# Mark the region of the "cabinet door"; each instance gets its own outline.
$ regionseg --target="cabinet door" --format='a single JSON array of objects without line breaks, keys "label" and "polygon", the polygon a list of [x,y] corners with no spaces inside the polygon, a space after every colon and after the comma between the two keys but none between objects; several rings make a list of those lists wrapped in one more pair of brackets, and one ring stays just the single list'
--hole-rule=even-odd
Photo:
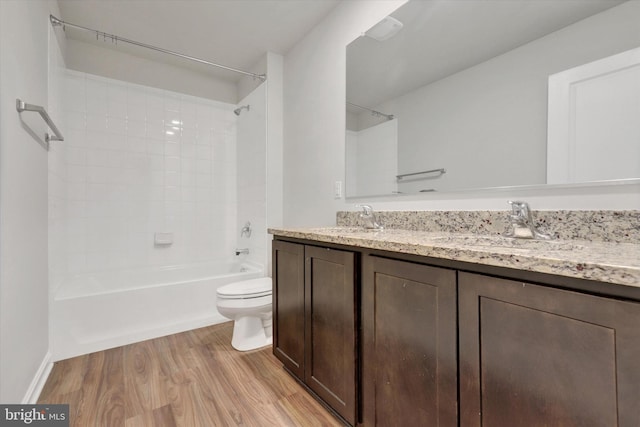
[{"label": "cabinet door", "polygon": [[459,273],[460,369],[460,391],[461,425],[472,427],[534,426],[593,427],[611,426],[636,427],[640,425],[640,304],[468,273]]},{"label": "cabinet door", "polygon": [[299,244],[284,242],[275,240],[272,245],[273,283],[273,310],[274,314],[273,331],[273,353],[283,363],[286,368],[300,379],[304,379],[304,246]]},{"label": "cabinet door", "polygon": [[371,256],[363,259],[362,317],[363,341],[362,368],[362,382],[363,426],[418,426],[457,427],[456,283],[456,271]]},{"label": "cabinet door", "polygon": [[305,248],[306,266],[305,264],[306,351],[305,383],[322,399],[353,426],[356,419],[356,320],[354,254],[351,252],[308,246]]}]

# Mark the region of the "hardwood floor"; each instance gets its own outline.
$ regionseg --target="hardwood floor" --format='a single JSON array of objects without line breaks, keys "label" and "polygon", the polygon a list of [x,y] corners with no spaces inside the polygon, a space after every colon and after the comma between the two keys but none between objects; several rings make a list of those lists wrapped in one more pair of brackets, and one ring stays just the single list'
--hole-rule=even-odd
[{"label": "hardwood floor", "polygon": [[70,403],[70,426],[130,427],[171,426],[189,427],[238,426],[342,426],[336,419],[283,370],[281,364],[272,354],[271,347],[242,353],[231,348],[232,322],[221,324],[56,362],[37,403]]}]

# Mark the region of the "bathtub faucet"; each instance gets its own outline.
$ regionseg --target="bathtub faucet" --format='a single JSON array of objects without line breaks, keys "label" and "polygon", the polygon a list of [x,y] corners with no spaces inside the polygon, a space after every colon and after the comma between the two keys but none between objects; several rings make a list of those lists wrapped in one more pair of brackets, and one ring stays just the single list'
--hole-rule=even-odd
[{"label": "bathtub faucet", "polygon": [[241,254],[249,254],[249,248],[244,248],[240,249],[236,249],[235,251],[235,255],[237,256]]}]

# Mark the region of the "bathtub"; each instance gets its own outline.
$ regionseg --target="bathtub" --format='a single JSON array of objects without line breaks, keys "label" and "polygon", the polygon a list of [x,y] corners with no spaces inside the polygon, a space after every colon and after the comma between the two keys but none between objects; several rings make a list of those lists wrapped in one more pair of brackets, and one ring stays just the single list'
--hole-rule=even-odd
[{"label": "bathtub", "polygon": [[150,269],[126,270],[74,276],[60,281],[51,302],[51,348],[54,360],[60,360],[80,355],[227,321],[216,309],[216,290],[225,284],[264,276],[264,270],[255,264],[223,263],[206,263]]}]

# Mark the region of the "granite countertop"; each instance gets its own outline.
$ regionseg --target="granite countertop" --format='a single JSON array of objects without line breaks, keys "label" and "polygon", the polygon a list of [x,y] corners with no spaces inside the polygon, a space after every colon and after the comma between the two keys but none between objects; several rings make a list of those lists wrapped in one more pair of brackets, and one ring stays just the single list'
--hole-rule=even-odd
[{"label": "granite countertop", "polygon": [[616,243],[575,240],[556,240],[546,241],[514,239],[493,235],[414,231],[395,229],[387,229],[383,231],[367,230],[355,227],[324,227],[322,228],[270,228],[268,232],[276,236],[288,237],[417,255],[537,272],[637,287],[640,287],[640,244],[632,243]]}]

